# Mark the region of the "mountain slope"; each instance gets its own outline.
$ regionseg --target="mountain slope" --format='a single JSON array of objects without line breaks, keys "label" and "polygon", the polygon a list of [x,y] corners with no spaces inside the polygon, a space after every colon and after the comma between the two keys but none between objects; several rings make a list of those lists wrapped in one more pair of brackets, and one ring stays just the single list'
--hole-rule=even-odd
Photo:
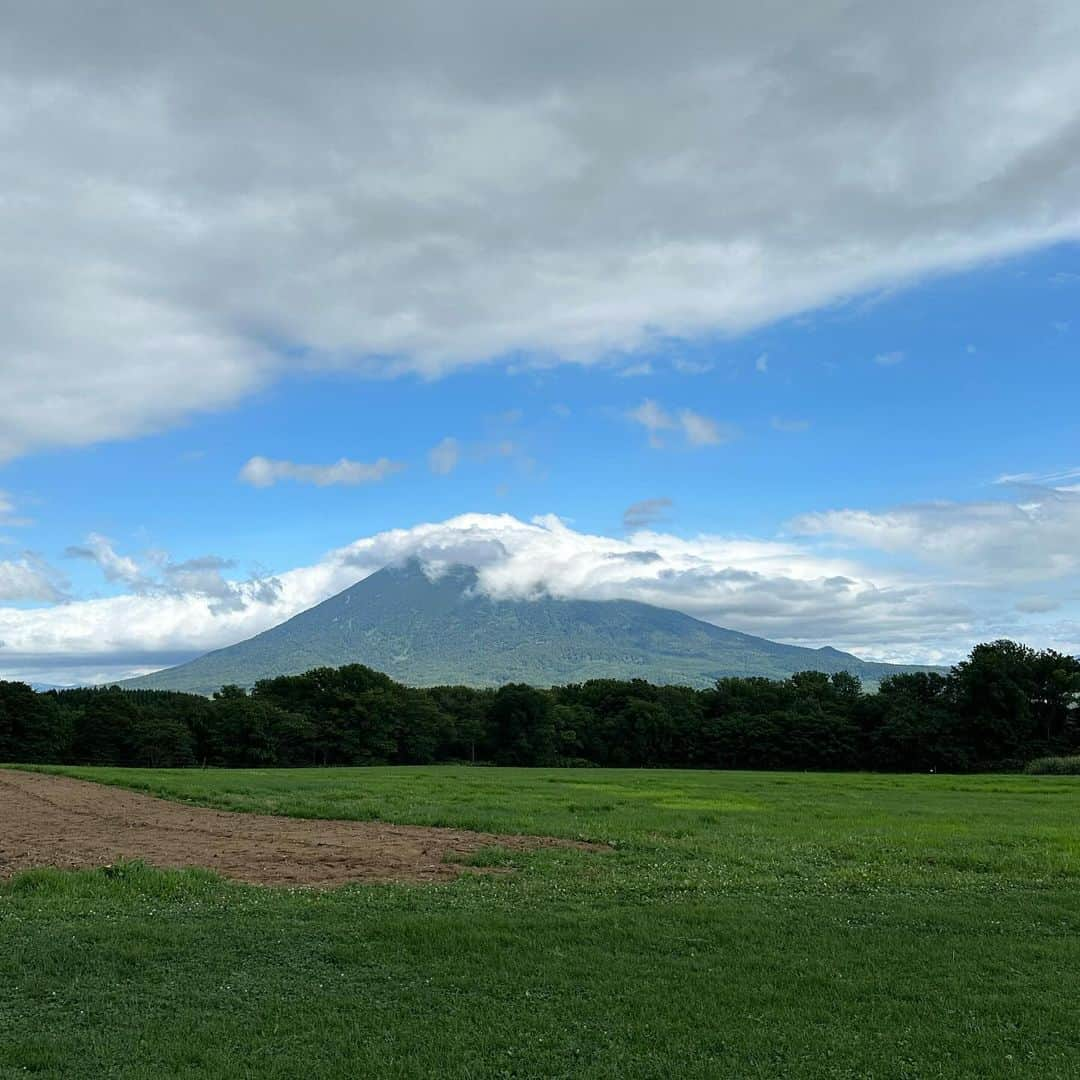
[{"label": "mountain slope", "polygon": [[322,603],[257,636],[169,669],[125,682],[126,687],[183,690],[208,694],[229,683],[249,686],[259,679],[349,663],[364,663],[412,686],[455,684],[496,686],[511,682],[551,685],[602,677],[642,678],[655,682],[704,686],[724,675],[784,677],[800,670],[849,671],[870,683],[907,668],[866,662],[831,648],[811,649],[781,644],[715,626],[674,611],[630,601],[563,600],[546,597],[533,600],[494,600],[474,590],[476,575],[472,568],[458,567],[432,582],[416,561],[402,567],[383,569]]}]

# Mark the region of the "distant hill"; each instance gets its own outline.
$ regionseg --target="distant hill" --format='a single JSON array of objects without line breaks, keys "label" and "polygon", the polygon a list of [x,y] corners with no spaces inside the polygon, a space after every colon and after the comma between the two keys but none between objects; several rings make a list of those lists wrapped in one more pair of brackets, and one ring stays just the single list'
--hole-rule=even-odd
[{"label": "distant hill", "polygon": [[922,669],[867,662],[832,648],[810,649],[778,643],[708,624],[681,613],[632,601],[565,600],[545,596],[534,600],[496,600],[476,591],[476,571],[458,566],[434,582],[415,560],[400,567],[385,568],[314,607],[254,637],[183,664],[124,682],[125,687],[180,690],[209,694],[228,683],[249,687],[262,678],[303,672],[315,667],[361,662],[411,686],[461,684],[483,687],[515,682],[546,686],[604,677],[645,679],[653,682],[707,686],[720,676],[763,676],[781,679],[801,670],[849,671],[871,685],[896,672]]}]

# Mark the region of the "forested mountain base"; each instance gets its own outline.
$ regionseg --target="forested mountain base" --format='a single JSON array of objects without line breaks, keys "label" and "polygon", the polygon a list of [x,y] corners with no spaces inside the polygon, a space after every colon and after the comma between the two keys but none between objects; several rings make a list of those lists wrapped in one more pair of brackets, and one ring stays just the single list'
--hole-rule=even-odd
[{"label": "forested mountain base", "polygon": [[26,684],[0,681],[0,762],[162,766],[196,765],[265,766],[400,764],[469,761],[514,765],[570,765],[741,768],[869,769],[903,771],[964,771],[1018,768],[1033,758],[1080,751],[1080,660],[1050,651],[1038,652],[1010,641],[980,645],[947,675],[908,672],[884,679],[877,693],[864,693],[858,679],[847,673],[803,672],[781,681],[758,678],[723,678],[710,689],[654,685],[641,680],[595,680],[543,690],[516,683],[491,691],[460,686],[412,689],[360,664],[259,681],[251,691],[225,686],[211,699],[179,692],[98,688],[36,693]]}]

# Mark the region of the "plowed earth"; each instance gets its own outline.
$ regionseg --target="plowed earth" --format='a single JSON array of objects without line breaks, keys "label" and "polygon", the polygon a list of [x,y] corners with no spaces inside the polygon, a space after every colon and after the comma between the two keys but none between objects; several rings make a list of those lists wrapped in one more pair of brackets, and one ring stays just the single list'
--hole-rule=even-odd
[{"label": "plowed earth", "polygon": [[466,869],[454,862],[491,845],[518,851],[554,846],[591,848],[595,846],[545,837],[505,836],[454,829],[258,815],[193,807],[130,791],[60,776],[0,770],[0,879],[31,868],[50,867],[77,869],[100,867],[124,860],[140,860],[160,868],[204,867],[239,881],[268,885],[330,887],[350,882],[433,882],[452,878]]}]

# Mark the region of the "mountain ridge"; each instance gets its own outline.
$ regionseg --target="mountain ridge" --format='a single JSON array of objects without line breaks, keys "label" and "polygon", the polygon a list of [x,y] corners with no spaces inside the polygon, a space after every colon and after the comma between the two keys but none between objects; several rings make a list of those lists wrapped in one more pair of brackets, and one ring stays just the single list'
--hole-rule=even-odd
[{"label": "mountain ridge", "polygon": [[449,685],[496,686],[515,681],[545,686],[603,678],[643,678],[653,682],[705,686],[726,675],[783,678],[799,670],[848,671],[873,684],[889,674],[929,668],[868,662],[828,646],[818,649],[787,645],[704,622],[680,612],[628,600],[593,601],[555,598],[545,594],[529,600],[495,600],[478,590],[475,569],[457,565],[431,579],[417,560],[382,569],[332,597],[255,636],[185,663],[120,683],[129,688],[175,689],[209,694],[229,683],[248,687],[260,679],[349,663],[365,663],[410,686]]}]

